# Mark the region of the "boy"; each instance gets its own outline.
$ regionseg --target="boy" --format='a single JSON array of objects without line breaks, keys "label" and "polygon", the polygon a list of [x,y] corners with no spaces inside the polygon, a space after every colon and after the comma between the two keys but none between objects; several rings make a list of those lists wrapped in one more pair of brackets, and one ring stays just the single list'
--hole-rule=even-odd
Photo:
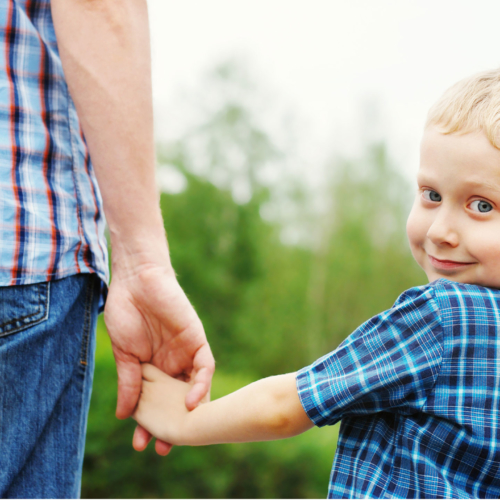
[{"label": "boy", "polygon": [[143,365],[143,390],[134,418],[154,436],[176,445],[196,445],[277,439],[295,435],[315,426],[330,425],[342,420],[337,451],[333,466],[328,497],[333,498],[470,498],[500,498],[500,100],[500,70],[476,75],[453,86],[430,111],[422,143],[418,181],[419,189],[406,227],[413,256],[426,273],[430,284],[405,291],[391,309],[372,318],[350,335],[336,350],[296,373],[263,379],[225,397],[188,412],[183,401],[191,386],[164,374],[149,364]]}]

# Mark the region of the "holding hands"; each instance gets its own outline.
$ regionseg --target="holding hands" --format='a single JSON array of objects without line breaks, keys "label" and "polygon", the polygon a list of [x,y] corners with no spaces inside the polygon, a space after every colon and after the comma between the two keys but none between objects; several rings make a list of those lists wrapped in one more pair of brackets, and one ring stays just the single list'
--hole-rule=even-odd
[{"label": "holding hands", "polygon": [[295,384],[295,373],[291,373],[262,379],[214,401],[199,405],[190,412],[184,402],[191,389],[191,384],[171,377],[150,364],[142,364],[143,381],[141,395],[133,417],[140,425],[159,439],[177,445],[199,446],[212,444],[263,441],[290,437],[310,429],[314,425],[301,406]]},{"label": "holding hands", "polygon": [[[195,311],[180,286],[172,269],[162,265],[138,265],[135,261],[131,266],[117,267],[114,272],[105,311],[105,320],[111,340],[118,373],[118,400],[116,414],[118,418],[129,418],[136,407],[141,392],[142,380],[141,363],[151,363],[148,369],[167,374],[190,383],[182,385],[184,392],[180,403],[186,412],[196,407],[203,398],[208,399],[215,364],[202,325]],[[133,437],[133,447],[139,451],[145,449],[152,436],[143,427],[138,427]],[[167,455],[173,442],[156,441],[156,451],[162,455]],[[178,380],[174,380],[178,384],[182,383]]]},{"label": "holding hands", "polygon": [[189,420],[192,413],[186,408],[185,399],[193,385],[171,377],[150,364],[142,364],[142,371],[143,380],[141,396],[136,410],[132,416],[139,424],[157,438],[174,445],[182,445],[187,444],[186,437],[189,433]]}]

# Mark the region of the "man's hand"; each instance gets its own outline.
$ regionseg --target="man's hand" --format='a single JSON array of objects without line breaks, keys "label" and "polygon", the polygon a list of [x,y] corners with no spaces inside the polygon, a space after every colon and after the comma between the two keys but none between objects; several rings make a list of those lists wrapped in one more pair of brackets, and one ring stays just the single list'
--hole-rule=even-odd
[{"label": "man's hand", "polygon": [[[150,363],[166,373],[181,380],[191,382],[191,388],[184,401],[189,410],[194,409],[203,398],[208,399],[211,381],[215,366],[213,357],[201,323],[195,311],[178,283],[173,270],[158,266],[140,268],[134,273],[127,273],[127,277],[114,274],[112,280],[104,314],[116,361],[118,374],[118,398],[116,414],[118,418],[128,418],[134,411],[140,394],[142,382],[141,363]],[[134,436],[134,449],[143,450],[151,438],[150,433],[139,427]],[[171,446],[157,441],[156,451],[165,456],[169,451]]]}]

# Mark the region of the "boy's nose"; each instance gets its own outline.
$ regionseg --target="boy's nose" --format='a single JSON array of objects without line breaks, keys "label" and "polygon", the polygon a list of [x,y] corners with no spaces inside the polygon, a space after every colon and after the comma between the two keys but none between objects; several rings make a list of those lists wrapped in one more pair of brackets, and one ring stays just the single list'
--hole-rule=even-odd
[{"label": "boy's nose", "polygon": [[437,246],[449,246],[453,248],[458,246],[459,242],[459,237],[457,223],[445,210],[440,210],[437,214],[427,233],[427,237]]}]

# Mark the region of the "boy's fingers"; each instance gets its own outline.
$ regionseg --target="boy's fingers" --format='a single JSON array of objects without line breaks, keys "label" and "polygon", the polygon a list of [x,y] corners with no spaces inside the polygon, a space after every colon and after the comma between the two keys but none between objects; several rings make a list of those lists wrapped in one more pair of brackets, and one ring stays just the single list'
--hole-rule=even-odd
[{"label": "boy's fingers", "polygon": [[167,456],[170,452],[172,448],[172,444],[166,443],[158,439],[157,439],[155,443],[155,450],[158,455],[163,456]]},{"label": "boy's fingers", "polygon": [[132,444],[133,448],[137,451],[142,451],[147,448],[148,445],[152,438],[152,436],[149,432],[139,425],[138,425],[134,432]]},{"label": "boy's fingers", "polygon": [[[148,431],[141,426],[137,424],[133,437],[132,445],[135,450],[140,452],[146,449],[148,445],[153,437]],[[157,453],[162,456],[168,455],[171,450],[172,445],[161,440],[157,438],[155,445],[155,449]],[[136,419],[134,414],[132,418]]]},{"label": "boy's fingers", "polygon": [[144,363],[141,365],[142,373],[142,378],[150,382],[154,381],[158,378],[159,374],[163,373],[163,372],[151,364],[149,363]]}]

